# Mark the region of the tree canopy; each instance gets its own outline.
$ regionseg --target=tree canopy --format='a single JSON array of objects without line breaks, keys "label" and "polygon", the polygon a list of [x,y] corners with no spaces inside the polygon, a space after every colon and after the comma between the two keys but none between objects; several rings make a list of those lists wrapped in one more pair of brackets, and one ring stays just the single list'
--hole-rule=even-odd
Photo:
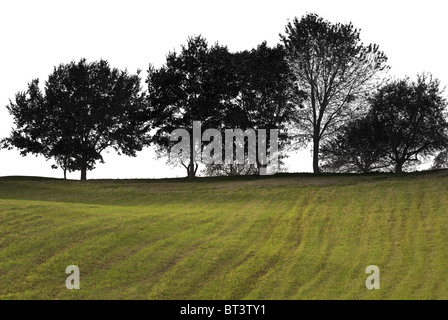
[{"label": "tree canopy", "polygon": [[303,140],[313,142],[313,169],[315,173],[320,173],[319,158],[321,141],[333,135],[348,120],[353,119],[367,93],[373,88],[369,86],[380,72],[388,68],[386,55],[375,44],[365,45],[360,41],[360,31],[351,24],[331,23],[315,14],[308,14],[300,19],[296,18],[286,25],[285,34],[280,36],[286,50],[290,66],[295,74],[300,91],[306,93],[307,98],[304,108],[299,109],[297,113],[298,124]]},{"label": "tree canopy", "polygon": [[[249,51],[247,50],[236,54],[236,58],[238,67],[238,88],[239,92],[238,97],[234,106],[241,111],[236,114],[244,114],[243,118],[239,116],[232,122],[227,121],[227,126],[232,125],[241,128],[266,129],[268,133],[272,129],[278,129],[279,159],[285,156],[285,148],[291,141],[289,138],[289,131],[290,125],[294,122],[296,111],[302,102],[304,97],[294,84],[296,80],[286,61],[286,52],[282,46],[269,47],[265,41],[255,48]],[[271,140],[268,134],[266,138],[267,147]],[[260,167],[260,160],[256,163]],[[233,115],[233,111],[228,113]]]},{"label": "tree canopy", "polygon": [[150,64],[147,81],[148,87],[148,99],[151,110],[152,126],[154,133],[151,139],[152,143],[157,146],[160,155],[167,155],[171,148],[176,142],[170,141],[170,134],[177,129],[186,129],[190,135],[190,156],[188,160],[177,157],[170,157],[171,163],[179,163],[186,168],[189,178],[195,178],[199,162],[194,158],[193,133],[193,121],[201,121],[203,129],[214,128],[221,129],[223,115],[231,98],[234,94],[235,87],[231,86],[235,84],[231,56],[226,47],[216,44],[211,47],[203,36],[188,37],[187,45],[182,45],[180,53],[170,52],[167,56],[165,65],[157,70]]},{"label": "tree canopy", "polygon": [[443,91],[440,87],[440,81],[429,75],[418,75],[416,82],[408,78],[392,81],[379,89],[370,102],[371,106],[370,114],[382,132],[380,143],[380,147],[386,154],[387,159],[394,165],[396,173],[402,173],[404,165],[418,164],[419,158],[431,155],[437,151],[442,150],[448,141],[447,136],[446,100],[443,96]]},{"label": "tree canopy", "polygon": [[389,167],[389,162],[385,159],[386,153],[381,146],[382,137],[383,133],[379,125],[371,115],[367,115],[358,119],[353,120],[344,125],[341,129],[335,136],[324,143],[321,150],[324,163],[322,167],[325,171],[334,172],[345,172],[368,173],[377,170],[381,170]]},{"label": "tree canopy", "polygon": [[10,136],[2,141],[6,147],[19,149],[23,156],[29,153],[44,155],[47,159],[54,158],[57,165],[62,166],[64,170],[81,170],[81,180],[87,179],[87,170],[92,170],[98,160],[103,162],[102,152],[108,148],[112,148],[119,152],[134,157],[147,141],[148,121],[147,105],[142,92],[138,73],[134,75],[110,67],[108,62],[104,60],[88,63],[85,59],[56,67],[45,83],[43,93],[39,87],[39,79],[31,81],[27,90],[16,95],[15,102],[11,101],[7,107],[14,120],[15,127]]},{"label": "tree canopy", "polygon": [[[285,59],[285,52],[282,46],[269,47],[265,41],[253,49],[232,53],[233,62],[236,71],[234,96],[225,110],[222,124],[226,129],[239,128],[243,130],[250,129],[258,130],[259,129],[266,130],[266,148],[270,148],[271,139],[270,134],[271,129],[277,129],[278,152],[277,156],[280,162],[285,156],[285,150],[290,141],[288,131],[295,115],[295,111],[303,98],[298,92],[294,84],[294,77]],[[254,166],[256,170],[247,163],[239,164],[228,163],[220,165],[212,165],[209,171],[216,175],[220,173],[227,175],[260,173],[262,169],[267,166],[260,161],[258,151]],[[248,151],[247,140],[243,141],[246,161]],[[234,140],[234,144],[241,144],[241,141]],[[259,134],[256,139],[264,139]]]},{"label": "tree canopy", "polygon": [[53,168],[63,168],[65,179],[67,172],[81,170],[81,180],[87,180],[87,170],[93,170],[98,162],[104,163],[104,151],[112,149],[118,153],[133,156],[145,146],[155,145],[158,157],[168,156],[168,164],[183,166],[189,178],[195,178],[200,161],[205,164],[204,174],[218,175],[266,174],[268,169],[281,169],[288,152],[312,143],[313,171],[317,174],[322,171],[367,173],[377,170],[394,170],[398,174],[435,155],[433,168],[447,167],[448,133],[447,104],[438,80],[427,74],[418,75],[417,79],[386,80],[382,74],[389,69],[386,56],[376,44],[363,44],[359,31],[352,23],[333,23],[311,12],[287,23],[284,33],[279,35],[282,43],[271,47],[264,42],[249,50],[230,52],[227,47],[217,43],[210,45],[202,35],[188,38],[178,51],[169,52],[163,65],[157,68],[150,63],[146,80],[147,92],[141,89],[140,69],[136,74],[110,67],[106,59],[88,63],[86,59],[57,66],[42,85],[37,78],[30,81],[25,91],[18,92],[7,108],[15,123],[10,136],[0,141],[0,147],[20,150],[21,155],[33,154],[54,160]]}]

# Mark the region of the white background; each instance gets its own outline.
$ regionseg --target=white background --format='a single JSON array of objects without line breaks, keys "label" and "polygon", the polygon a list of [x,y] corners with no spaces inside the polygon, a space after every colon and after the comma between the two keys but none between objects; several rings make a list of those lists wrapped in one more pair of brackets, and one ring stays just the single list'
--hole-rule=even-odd
[{"label": "white background", "polygon": [[[42,84],[56,65],[85,57],[90,61],[106,58],[114,68],[127,69],[133,73],[138,69],[142,70],[142,85],[145,90],[144,81],[149,63],[159,67],[164,63],[166,54],[184,44],[188,36],[202,34],[211,43],[218,42],[233,51],[251,49],[266,40],[271,47],[279,42],[279,33],[283,33],[287,21],[312,11],[333,22],[351,22],[361,30],[361,38],[364,43],[376,42],[387,55],[391,66],[390,75],[400,77],[408,75],[414,78],[418,72],[430,72],[441,80],[443,87],[448,81],[447,59],[448,55],[446,34],[448,27],[446,0],[406,1],[391,0],[363,1],[301,0],[289,1],[136,1],[15,1],[0,1],[0,138],[8,136],[14,124],[5,107],[18,91],[23,91],[32,79],[39,78]],[[97,169],[88,173],[88,178],[148,178],[185,176],[184,169],[167,167],[164,160],[156,160],[152,149],[148,148],[138,154],[136,158],[119,157],[112,152],[104,154],[106,164],[98,164]],[[36,156],[21,157],[18,151],[0,150],[0,176],[23,175],[61,177],[63,171],[50,169],[52,162]],[[312,167],[309,150],[292,153],[287,163],[290,172],[310,172]],[[69,178],[79,179],[79,172],[69,174]]]}]

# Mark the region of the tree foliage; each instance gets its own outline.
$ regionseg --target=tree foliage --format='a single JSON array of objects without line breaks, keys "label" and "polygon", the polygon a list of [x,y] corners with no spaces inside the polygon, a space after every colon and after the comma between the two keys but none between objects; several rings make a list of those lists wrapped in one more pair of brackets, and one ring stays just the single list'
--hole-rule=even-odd
[{"label": "tree foliage", "polygon": [[447,142],[446,102],[438,80],[429,75],[418,75],[417,81],[412,81],[408,78],[392,81],[381,88],[371,100],[371,109],[370,114],[381,127],[382,136],[380,145],[387,158],[395,167],[395,172],[399,173],[403,172],[403,166],[418,163],[419,158],[432,155],[436,152],[443,149]]},{"label": "tree foliage", "polygon": [[448,149],[446,149],[442,151],[434,158],[432,167],[431,168],[432,170],[447,169],[448,167]]},{"label": "tree foliage", "polygon": [[[184,129],[188,131],[192,140],[193,121],[201,121],[203,131],[211,128],[222,130],[222,141],[224,141],[224,129],[266,129],[268,134],[270,129],[279,129],[279,142],[282,147],[287,141],[287,125],[293,116],[296,106],[294,102],[298,98],[293,93],[293,78],[285,59],[285,53],[281,45],[270,49],[265,42],[253,50],[234,53],[230,53],[226,47],[216,45],[209,47],[207,41],[201,36],[188,38],[186,45],[182,46],[180,53],[172,52],[168,54],[166,64],[159,69],[150,66],[148,80],[148,95],[150,103],[155,133],[152,140],[158,148],[161,155],[166,155],[175,142],[170,141],[170,134],[177,129]],[[193,141],[190,141],[190,159],[171,158],[170,162],[178,162],[185,167],[190,178],[195,177],[198,164],[193,157]],[[237,166],[232,167],[233,163],[214,166],[208,172],[235,172]],[[257,168],[262,167],[257,158]],[[268,149],[270,139],[269,134],[267,139]],[[228,164],[230,168],[220,168]],[[240,172],[246,172],[246,170],[236,170]],[[247,156],[247,144],[245,150]]]},{"label": "tree foliage", "polygon": [[[233,53],[232,58],[236,73],[234,91],[235,96],[231,99],[225,111],[222,125],[227,129],[239,128],[243,130],[250,129],[265,129],[267,133],[265,143],[268,150],[272,140],[270,136],[270,129],[278,129],[278,151],[277,156],[280,162],[286,156],[285,151],[290,141],[288,131],[295,115],[295,111],[302,98],[294,85],[294,78],[285,59],[285,52],[282,46],[269,47],[265,41],[253,49]],[[257,151],[255,168],[247,163],[243,164],[229,163],[218,165],[209,165],[205,173],[215,175],[230,175],[253,174],[253,167],[259,174],[266,165],[261,162]],[[244,143],[245,160],[247,160],[248,145],[247,139]],[[262,138],[257,136],[258,140]]]},{"label": "tree foliage", "polygon": [[[268,133],[272,129],[278,129],[279,159],[285,158],[285,148],[290,143],[289,134],[289,128],[294,119],[297,109],[302,102],[304,98],[295,85],[295,78],[286,61],[286,53],[283,46],[269,47],[265,41],[255,48],[234,54],[238,68],[238,77],[237,81],[239,93],[232,109],[227,112],[225,123],[227,127],[262,129],[266,129]],[[271,139],[269,133],[266,140],[267,147],[269,147]],[[257,161],[257,166],[260,167],[260,161]]]},{"label": "tree foliage", "polygon": [[223,116],[231,97],[234,82],[231,55],[226,48],[217,44],[210,47],[204,37],[198,36],[188,38],[186,45],[182,45],[180,53],[170,52],[167,56],[165,65],[158,69],[150,66],[147,81],[149,102],[151,109],[152,127],[155,131],[151,141],[157,146],[160,155],[166,155],[176,142],[170,141],[170,133],[177,129],[186,129],[190,135],[190,156],[189,160],[170,158],[172,162],[179,161],[187,170],[189,178],[194,178],[199,164],[193,157],[193,121],[202,121],[202,129],[214,128],[221,129]]},{"label": "tree foliage", "polygon": [[334,138],[327,140],[322,147],[322,158],[324,161],[323,170],[331,172],[344,172],[367,173],[377,170],[381,170],[389,167],[389,162],[385,159],[386,153],[381,147],[382,133],[381,126],[374,120],[372,116],[368,115],[359,119],[355,119],[344,125]]},{"label": "tree foliage", "polygon": [[62,64],[56,67],[45,83],[44,92],[39,89],[39,80],[33,80],[29,85],[27,91],[17,93],[15,102],[11,102],[7,107],[14,120],[15,127],[10,136],[3,141],[5,146],[10,148],[17,147],[23,156],[29,153],[43,155],[48,159],[53,158],[65,171],[81,170],[81,180],[85,180],[87,170],[92,170],[97,161],[103,162],[102,152],[108,148],[113,148],[118,152],[134,157],[137,151],[141,150],[147,139],[147,109],[141,89],[139,76],[110,67],[108,62],[104,60],[88,63],[84,58],[77,63]]},{"label": "tree foliage", "polygon": [[387,58],[376,44],[364,45],[360,39],[360,31],[350,23],[346,24],[339,23],[333,24],[314,14],[308,14],[300,20],[296,18],[287,24],[284,35],[280,35],[286,50],[289,63],[296,77],[298,88],[308,96],[304,108],[299,109],[297,116],[301,136],[304,140],[313,142],[313,169],[315,173],[320,173],[319,158],[321,141],[326,139],[336,133],[342,125],[353,118],[366,95],[372,88],[375,78],[380,72],[388,68],[386,64]]}]

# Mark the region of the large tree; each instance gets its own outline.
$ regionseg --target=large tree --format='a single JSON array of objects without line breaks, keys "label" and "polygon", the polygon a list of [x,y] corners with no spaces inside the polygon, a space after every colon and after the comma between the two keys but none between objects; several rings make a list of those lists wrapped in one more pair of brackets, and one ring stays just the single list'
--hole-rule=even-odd
[{"label": "large tree", "polygon": [[379,89],[371,100],[371,109],[370,114],[381,127],[382,134],[381,147],[384,151],[388,160],[394,165],[396,173],[402,173],[404,165],[411,165],[418,162],[420,157],[429,156],[446,147],[447,139],[446,101],[441,90],[439,81],[430,75],[419,75],[416,81],[412,81],[408,78],[392,81]]},{"label": "large tree", "polygon": [[331,23],[315,14],[308,14],[300,19],[296,18],[286,25],[285,34],[280,36],[287,52],[287,57],[289,64],[296,76],[299,89],[307,94],[307,102],[304,107],[298,110],[297,117],[302,139],[313,142],[313,169],[315,173],[320,173],[319,162],[320,146],[322,141],[333,135],[347,120],[351,120],[356,113],[358,107],[363,104],[359,102],[366,95],[379,72],[387,68],[387,58],[376,44],[364,45],[360,39],[360,31],[351,24]]},{"label": "large tree", "polygon": [[[295,111],[303,98],[294,85],[294,77],[285,59],[285,52],[282,46],[269,47],[265,41],[253,49],[232,53],[236,76],[237,94],[228,104],[224,114],[223,125],[227,129],[239,128],[243,130],[250,129],[266,129],[266,148],[269,149],[271,140],[270,130],[274,129],[278,130],[278,150],[277,157],[280,163],[285,156],[285,150],[290,141],[288,133],[289,125],[293,122]],[[248,163],[243,164],[225,163],[220,165],[212,164],[208,173],[228,175],[243,174],[253,174],[254,170],[259,173],[268,166],[259,159],[258,151],[256,154],[256,163],[252,166]],[[248,140],[244,140],[245,161],[248,161]],[[242,142],[234,140],[235,150],[237,145]],[[257,141],[262,139],[258,134]]]},{"label": "large tree", "polygon": [[29,153],[44,155],[47,159],[54,158],[57,164],[66,171],[81,170],[81,180],[87,180],[87,170],[93,169],[97,161],[103,162],[102,152],[108,148],[112,148],[119,152],[133,157],[148,140],[147,131],[148,112],[140,84],[141,79],[138,74],[133,74],[110,67],[108,62],[104,60],[88,63],[84,58],[79,61],[57,66],[44,85],[44,92],[39,89],[39,80],[33,80],[29,85],[27,91],[17,93],[15,103],[11,101],[7,108],[14,119],[15,127],[10,136],[2,141],[5,147],[17,147],[23,156]]},{"label": "large tree", "polygon": [[[222,129],[223,117],[231,98],[235,96],[236,88],[234,78],[234,70],[232,66],[232,57],[226,47],[216,44],[210,47],[203,36],[188,37],[187,45],[182,45],[180,52],[170,52],[167,56],[165,65],[157,69],[150,65],[147,79],[149,104],[151,109],[152,127],[155,131],[151,141],[157,146],[159,156],[170,155],[169,161],[175,164],[180,164],[186,168],[189,179],[195,178],[198,167],[198,161],[194,156],[194,149],[198,147],[193,142],[193,121],[200,121],[203,130],[211,128]],[[170,140],[171,133],[177,129],[186,129],[190,136],[190,156],[185,159],[169,153],[173,145],[178,143]]]},{"label": "large tree", "polygon": [[[244,117],[249,128],[258,129],[266,129],[267,134],[266,143],[268,148],[272,139],[269,135],[269,130],[274,129],[278,130],[278,147],[279,151],[278,158],[280,162],[286,156],[284,151],[288,144],[291,142],[288,129],[295,118],[296,111],[303,101],[304,95],[295,85],[295,77],[288,65],[285,58],[286,52],[282,46],[269,47],[265,41],[254,49],[239,53],[238,66],[238,81],[239,93],[237,105],[245,116]],[[257,167],[262,167],[260,161],[257,161]]]}]

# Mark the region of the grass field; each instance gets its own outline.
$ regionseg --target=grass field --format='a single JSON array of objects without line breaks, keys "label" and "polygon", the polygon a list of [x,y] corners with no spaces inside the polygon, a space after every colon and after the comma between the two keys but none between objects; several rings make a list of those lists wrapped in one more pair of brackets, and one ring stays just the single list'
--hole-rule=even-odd
[{"label": "grass field", "polygon": [[[363,176],[340,175],[316,177],[309,175],[289,175],[261,178],[204,178],[194,182],[179,179],[167,180],[105,180],[81,182],[52,179],[17,177],[0,178],[0,299],[448,299],[448,171],[395,176],[386,174]],[[81,290],[67,290],[65,268],[70,265],[79,265],[81,276]],[[367,290],[365,268],[376,264],[381,270],[381,290]]]}]

